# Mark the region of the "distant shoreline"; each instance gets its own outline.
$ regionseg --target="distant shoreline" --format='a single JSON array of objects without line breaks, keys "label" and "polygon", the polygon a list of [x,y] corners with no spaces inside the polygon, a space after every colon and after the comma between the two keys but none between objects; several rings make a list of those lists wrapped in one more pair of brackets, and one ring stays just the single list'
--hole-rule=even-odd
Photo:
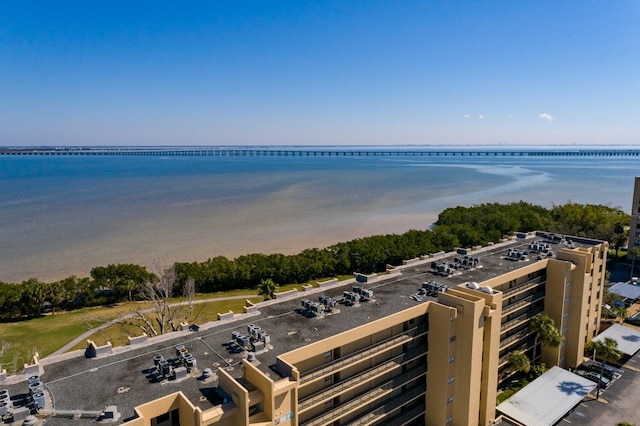
[{"label": "distant shoreline", "polygon": [[294,147],[290,146],[222,146],[200,147],[177,146],[171,147],[113,147],[0,147],[0,155],[17,156],[41,155],[46,156],[148,156],[158,155],[167,156],[219,156],[223,157],[252,156],[341,156],[348,157],[389,156],[426,157],[435,156],[486,156],[509,157],[620,157],[640,157],[640,148],[626,147],[586,147],[552,146],[530,147],[484,146],[480,147],[454,146],[307,146]]}]

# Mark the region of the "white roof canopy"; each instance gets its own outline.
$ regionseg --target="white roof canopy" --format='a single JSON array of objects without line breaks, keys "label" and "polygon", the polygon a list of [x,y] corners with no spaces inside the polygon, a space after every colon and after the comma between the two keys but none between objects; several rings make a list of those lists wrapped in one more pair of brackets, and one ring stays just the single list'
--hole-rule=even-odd
[{"label": "white roof canopy", "polygon": [[496,409],[515,421],[527,426],[550,426],[555,424],[597,386],[594,382],[558,367],[552,367],[549,371],[539,377],[502,403]]}]

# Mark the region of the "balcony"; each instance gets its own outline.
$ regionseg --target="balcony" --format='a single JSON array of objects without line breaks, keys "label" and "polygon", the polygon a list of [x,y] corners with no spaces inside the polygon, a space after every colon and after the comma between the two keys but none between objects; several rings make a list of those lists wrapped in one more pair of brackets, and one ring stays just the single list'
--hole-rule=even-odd
[{"label": "balcony", "polygon": [[526,297],[503,308],[502,313],[503,317],[515,311],[538,301],[544,299],[545,295],[544,292],[539,292],[535,294]]},{"label": "balcony", "polygon": [[518,332],[500,341],[500,350],[502,350],[511,344],[512,344],[517,341],[535,334],[527,329]]},{"label": "balcony", "polygon": [[389,373],[418,358],[426,354],[426,352],[420,348],[417,348],[397,356],[379,365],[364,371],[346,380],[340,382],[328,388],[303,399],[299,403],[299,409],[301,413],[325,401],[348,391],[361,384],[373,379],[377,376]]},{"label": "balcony", "polygon": [[516,318],[501,324],[501,334],[511,329],[525,321],[529,320],[532,317],[544,311],[543,306],[538,308],[521,315]]},{"label": "balcony", "polygon": [[536,287],[545,283],[542,276],[540,276],[508,289],[502,291],[503,295],[503,300],[504,300],[520,292]]},{"label": "balcony", "polygon": [[410,341],[415,338],[420,337],[427,334],[426,327],[415,327],[399,335],[391,337],[375,344],[366,347],[347,356],[338,359],[332,362],[320,366],[303,373],[300,381],[302,385],[330,374],[332,374],[344,368],[351,367],[354,363],[373,356],[385,351],[402,345]]},{"label": "balcony", "polygon": [[301,424],[304,426],[325,426],[333,423],[339,419],[361,409],[364,405],[372,403],[390,394],[394,391],[426,374],[426,366],[420,366],[408,372],[398,376],[376,387],[365,392],[329,411]]},{"label": "balcony", "polygon": [[401,426],[412,423],[420,417],[424,417],[425,409],[424,405],[413,408],[412,410],[391,419],[388,424],[391,424]]},{"label": "balcony", "polygon": [[[349,426],[368,426],[374,423],[382,421],[394,415],[394,413],[417,398],[423,397],[427,386],[421,385],[417,387],[401,394],[390,401],[352,422],[348,423]],[[424,414],[424,401],[422,404],[401,415],[392,419],[386,424],[403,424],[409,419],[413,419],[419,415]],[[397,419],[405,419],[398,423]]]}]

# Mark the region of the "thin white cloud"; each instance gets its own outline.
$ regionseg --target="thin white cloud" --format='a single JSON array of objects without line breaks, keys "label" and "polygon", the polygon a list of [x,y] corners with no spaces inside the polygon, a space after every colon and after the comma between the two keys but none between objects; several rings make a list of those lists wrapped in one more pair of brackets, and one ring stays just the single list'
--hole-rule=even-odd
[{"label": "thin white cloud", "polygon": [[484,119],[485,118],[484,115],[480,114],[477,118],[480,119]]},{"label": "thin white cloud", "polygon": [[555,119],[554,118],[551,114],[545,113],[541,113],[540,115],[539,113],[539,118],[551,122]]},{"label": "thin white cloud", "polygon": [[464,114],[464,118],[469,118],[472,117],[468,114]]}]

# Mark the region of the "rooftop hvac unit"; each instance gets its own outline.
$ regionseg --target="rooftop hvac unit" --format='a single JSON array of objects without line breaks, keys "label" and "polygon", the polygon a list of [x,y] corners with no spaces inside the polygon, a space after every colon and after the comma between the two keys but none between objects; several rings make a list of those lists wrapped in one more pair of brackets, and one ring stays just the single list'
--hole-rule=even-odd
[{"label": "rooftop hvac unit", "polygon": [[253,352],[258,352],[264,350],[264,343],[261,341],[255,341],[251,343],[251,347]]},{"label": "rooftop hvac unit", "polygon": [[9,392],[8,389],[0,389],[0,400],[2,400],[4,398],[9,396]]},{"label": "rooftop hvac unit", "polygon": [[175,379],[181,379],[187,377],[187,374],[188,372],[186,367],[177,367],[174,369],[174,373]]},{"label": "rooftop hvac unit", "polygon": [[254,329],[252,331],[251,336],[255,338],[258,338],[259,334],[263,332],[260,327],[254,327]]},{"label": "rooftop hvac unit", "polygon": [[30,376],[27,380],[28,384],[30,384],[36,382],[40,382],[40,377],[37,375],[33,375],[35,376]]},{"label": "rooftop hvac unit", "polygon": [[3,417],[9,414],[9,404],[5,402],[0,402],[0,417]]},{"label": "rooftop hvac unit", "polygon": [[179,356],[182,351],[186,349],[184,345],[179,345],[175,347],[176,355],[177,356]]},{"label": "rooftop hvac unit", "polygon": [[30,383],[28,386],[29,389],[32,394],[34,390],[42,387],[42,383],[38,381],[39,382]]},{"label": "rooftop hvac unit", "polygon": [[252,332],[255,327],[255,325],[253,324],[249,324],[247,327],[247,332],[250,334],[252,334]]},{"label": "rooftop hvac unit", "polygon": [[255,361],[255,352],[248,352],[247,357],[247,361],[251,362]]},{"label": "rooftop hvac unit", "polygon": [[44,408],[45,404],[45,394],[42,392],[38,392],[33,395],[33,399],[34,403],[38,409],[40,409]]},{"label": "rooftop hvac unit", "polygon": [[157,367],[160,362],[164,360],[164,357],[161,355],[157,355],[153,357],[154,365]]},{"label": "rooftop hvac unit", "polygon": [[163,376],[169,376],[171,372],[171,365],[165,360],[159,364],[159,373]]},{"label": "rooftop hvac unit", "polygon": [[270,343],[270,335],[268,334],[266,334],[264,335],[262,340],[265,345],[269,343]]},{"label": "rooftop hvac unit", "polygon": [[248,336],[244,336],[244,334],[241,339],[241,343],[243,347],[249,347],[250,343],[250,340]]}]

